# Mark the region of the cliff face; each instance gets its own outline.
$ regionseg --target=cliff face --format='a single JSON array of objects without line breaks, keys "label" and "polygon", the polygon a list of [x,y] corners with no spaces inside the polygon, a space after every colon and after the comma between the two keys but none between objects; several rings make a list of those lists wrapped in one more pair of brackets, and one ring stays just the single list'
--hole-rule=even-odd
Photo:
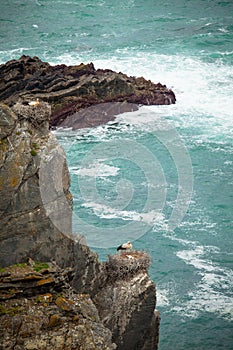
[{"label": "cliff face", "polygon": [[155,312],[156,302],[155,294],[156,296],[155,286],[148,276],[148,270],[150,263],[150,257],[144,252],[133,251],[128,253],[118,254],[110,257],[105,266],[107,277],[106,281],[94,297],[94,301],[99,311],[99,314],[104,325],[112,331],[114,341],[120,350],[137,349],[146,350],[153,349],[157,349],[158,343],[160,317],[158,312]]},{"label": "cliff face", "polygon": [[[20,99],[24,101],[38,98],[49,103],[52,108],[52,112],[50,122],[50,126],[57,126],[66,120],[67,117],[74,114],[80,110],[100,103],[113,102],[127,102],[132,104],[151,105],[161,105],[175,103],[176,99],[173,91],[160,83],[155,84],[150,81],[143,78],[130,77],[122,73],[117,73],[110,70],[96,70],[93,64],[82,64],[75,66],[70,66],[62,65],[52,66],[36,57],[23,56],[18,60],[12,60],[0,66],[0,100],[10,106],[17,102]],[[78,128],[102,124],[113,118],[111,117],[101,118],[92,116],[91,121],[83,119]]]},{"label": "cliff face", "polygon": [[[113,349],[116,342],[118,350],[129,349],[141,349],[148,350],[157,349],[159,318],[154,314],[155,304],[155,288],[148,276],[148,257],[134,256],[130,258],[118,254],[113,262],[99,263],[97,257],[88,247],[72,237],[71,231],[72,207],[72,197],[69,191],[69,176],[64,153],[54,136],[48,131],[50,114],[50,107],[45,101],[36,106],[18,102],[10,108],[4,104],[0,106],[0,265],[3,269],[0,275],[0,288],[2,292],[0,296],[0,335],[5,338],[1,349],[70,349],[74,348],[87,349]],[[16,276],[14,270],[7,268],[8,265],[25,262],[29,256],[37,261],[56,261],[55,271],[42,271],[36,274],[33,270],[21,272]],[[117,261],[120,267],[116,271]]]},{"label": "cliff face", "polygon": [[[25,261],[30,256],[37,260],[47,261],[54,260],[63,267],[79,265],[75,275],[80,292],[90,285],[94,285],[95,276],[99,269],[99,265],[96,254],[92,253],[87,246],[78,243],[71,238],[72,222],[72,196],[69,190],[70,179],[64,152],[54,136],[48,131],[48,125],[50,114],[50,108],[48,104],[44,103],[36,107],[16,103],[12,109],[5,105],[0,105],[0,204],[0,263],[1,267]],[[45,177],[46,183],[42,181],[44,174],[50,175]],[[60,174],[56,173],[60,168]],[[48,167],[49,174],[46,173]]]},{"label": "cliff face", "polygon": [[6,268],[0,272],[0,349],[34,350],[55,350],[88,349],[111,350],[117,348],[112,341],[112,335],[110,330],[104,327],[100,319],[96,308],[88,294],[77,294],[70,286],[70,282],[74,271],[70,268],[62,269],[55,264],[44,264],[34,263],[31,258],[29,263],[20,264]]},{"label": "cliff face", "polygon": [[[39,178],[40,164],[48,162],[48,156],[55,162],[59,161],[63,162],[62,177],[62,189],[58,185],[58,180],[54,173],[51,174],[51,187],[58,188],[57,195],[51,206],[51,210],[58,210],[63,219],[63,232],[71,233],[71,217],[72,197],[69,191],[69,174],[66,164],[64,152],[53,135],[48,130],[48,126],[50,114],[50,108],[48,104],[44,103],[39,107],[35,108],[28,105],[15,104],[11,110],[5,105],[0,105],[0,128],[1,132],[0,149],[0,188],[1,192],[0,203],[0,231],[1,249],[0,262],[1,266],[17,262],[29,256],[34,256],[39,259],[46,259],[51,258],[53,250],[53,242],[62,241],[62,236],[58,229],[52,224],[46,213],[40,194]],[[62,205],[59,204],[60,191],[63,191],[69,205],[70,210],[62,211]],[[60,255],[59,259],[62,260],[62,246],[60,253],[58,249],[54,256]]]}]

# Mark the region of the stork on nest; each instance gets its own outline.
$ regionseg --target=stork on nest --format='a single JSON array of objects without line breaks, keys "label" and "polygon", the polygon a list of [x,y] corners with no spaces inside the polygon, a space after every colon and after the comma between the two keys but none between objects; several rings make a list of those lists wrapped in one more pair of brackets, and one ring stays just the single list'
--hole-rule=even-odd
[{"label": "stork on nest", "polygon": [[28,105],[35,107],[40,105],[41,103],[38,98],[37,99],[29,102]]},{"label": "stork on nest", "polygon": [[126,242],[128,243],[124,243],[117,248],[117,251],[121,251],[119,250],[123,251],[132,250],[132,245],[130,241]]}]

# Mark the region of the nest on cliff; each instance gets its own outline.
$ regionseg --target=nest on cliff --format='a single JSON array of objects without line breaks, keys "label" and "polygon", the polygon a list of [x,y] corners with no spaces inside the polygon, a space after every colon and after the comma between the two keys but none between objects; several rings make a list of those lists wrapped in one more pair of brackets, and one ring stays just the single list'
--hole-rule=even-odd
[{"label": "nest on cliff", "polygon": [[148,271],[151,261],[149,254],[143,251],[132,251],[130,252],[125,252],[114,255],[109,255],[106,264],[106,271],[109,279],[120,279],[128,277],[134,275],[139,272]]},{"label": "nest on cliff", "polygon": [[34,107],[35,106],[30,106],[30,105],[17,102],[13,107],[13,111],[17,114],[20,120],[24,119],[29,121],[34,127],[38,127],[43,124],[49,121],[51,113],[51,107],[48,103],[44,102],[40,102],[40,104]]}]

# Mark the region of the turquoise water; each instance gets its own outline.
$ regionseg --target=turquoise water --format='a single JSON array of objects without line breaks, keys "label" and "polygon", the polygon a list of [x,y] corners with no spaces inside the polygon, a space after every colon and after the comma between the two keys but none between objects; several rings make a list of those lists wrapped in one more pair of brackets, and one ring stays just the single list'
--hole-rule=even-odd
[{"label": "turquoise water", "polygon": [[56,134],[67,153],[72,182],[71,189],[74,196],[74,230],[85,234],[88,242],[98,252],[101,259],[105,259],[109,253],[115,252],[115,246],[128,239],[132,240],[135,248],[148,251],[153,259],[150,274],[157,287],[157,308],[161,313],[160,350],[209,350],[218,349],[229,350],[233,348],[233,258],[232,235],[233,179],[232,172],[233,158],[232,129],[233,35],[233,1],[138,1],[94,1],[54,0],[20,1],[13,0],[1,2],[0,26],[0,63],[24,54],[35,55],[54,64],[59,63],[74,64],[93,61],[97,68],[109,68],[135,76],[142,76],[155,82],[161,82],[174,90],[178,102],[172,106],[141,107],[137,112],[122,114],[112,123],[92,129],[79,130],[75,132],[58,130]]}]

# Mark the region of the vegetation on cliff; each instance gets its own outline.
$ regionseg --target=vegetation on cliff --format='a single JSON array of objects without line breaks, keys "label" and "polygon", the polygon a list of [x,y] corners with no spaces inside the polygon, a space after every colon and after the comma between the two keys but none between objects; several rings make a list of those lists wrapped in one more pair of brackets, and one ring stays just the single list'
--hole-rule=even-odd
[{"label": "vegetation on cliff", "polygon": [[35,350],[82,349],[92,349],[109,350],[117,348],[111,341],[112,336],[111,331],[102,325],[96,308],[88,294],[78,294],[71,287],[69,283],[72,277],[72,269],[68,268],[64,269],[59,268],[56,264],[36,262],[33,264],[22,263],[7,267],[1,270],[0,277],[0,327],[1,349]]}]

